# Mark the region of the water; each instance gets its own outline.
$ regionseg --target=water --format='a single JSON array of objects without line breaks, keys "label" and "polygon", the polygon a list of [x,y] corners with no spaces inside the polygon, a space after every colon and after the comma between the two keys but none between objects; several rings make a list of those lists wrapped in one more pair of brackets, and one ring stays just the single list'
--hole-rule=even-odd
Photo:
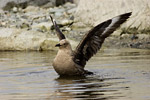
[{"label": "water", "polygon": [[150,100],[150,50],[125,49],[104,49],[91,59],[87,64],[86,69],[93,71],[96,75],[86,76],[88,77],[59,78],[53,69],[52,65],[52,61],[55,56],[56,52],[0,52],[0,100]]}]

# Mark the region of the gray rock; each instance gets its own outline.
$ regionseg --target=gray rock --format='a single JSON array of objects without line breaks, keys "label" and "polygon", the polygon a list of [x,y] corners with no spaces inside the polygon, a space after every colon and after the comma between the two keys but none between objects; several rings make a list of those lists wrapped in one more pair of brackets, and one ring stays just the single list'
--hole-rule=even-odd
[{"label": "gray rock", "polygon": [[65,12],[65,9],[63,8],[53,7],[55,8],[50,8],[49,11],[51,13],[61,12],[61,13]]},{"label": "gray rock", "polygon": [[[37,6],[41,6],[47,4],[49,1],[50,3],[50,0],[31,0],[27,3],[30,5]],[[52,2],[56,1],[55,0],[51,0],[51,3]]]},{"label": "gray rock", "polygon": [[28,5],[41,6],[46,4],[50,2],[51,3],[55,6],[56,0],[0,0],[0,8],[4,8],[3,7],[8,10],[12,8],[17,5],[19,7],[23,8],[23,9]]},{"label": "gray rock", "polygon": [[22,11],[27,12],[37,12],[41,9],[38,7],[32,6],[28,6],[27,8]]},{"label": "gray rock", "polygon": [[63,15],[63,13],[61,12],[55,12],[54,16],[55,14],[55,17],[59,17]]},{"label": "gray rock", "polygon": [[42,31],[43,32],[51,31],[50,30],[53,24],[50,22],[41,22],[43,23],[35,24],[34,24],[31,26],[33,30],[37,30],[37,29]]},{"label": "gray rock", "polygon": [[26,23],[22,23],[20,26],[21,29],[25,29],[25,28],[29,30],[30,28],[30,24]]},{"label": "gray rock", "polygon": [[70,32],[71,30],[71,28],[67,27],[66,26],[65,30]]},{"label": "gray rock", "polygon": [[1,8],[0,10],[0,14],[3,14],[4,12]]},{"label": "gray rock", "polygon": [[73,3],[68,2],[66,3],[62,6],[68,9],[76,8],[77,6],[77,5]]},{"label": "gray rock", "polygon": [[7,0],[3,1],[5,0],[0,0],[0,4],[4,4],[2,5],[0,5],[0,8],[3,8],[3,10],[10,11],[12,11],[10,10],[14,8],[12,7],[22,8],[22,9],[26,8],[28,3],[26,2],[30,0]]},{"label": "gray rock", "polygon": [[58,43],[57,40],[50,39],[46,39],[41,43],[40,48],[41,51],[46,50],[54,50],[52,51],[56,50],[55,45]]},{"label": "gray rock", "polygon": [[18,8],[17,7],[13,7],[12,11],[15,13],[19,12],[18,11]]},{"label": "gray rock", "polygon": [[138,34],[138,36],[137,34],[138,38],[142,40],[143,39],[149,39],[150,37],[150,35],[146,34]]},{"label": "gray rock", "polygon": [[61,24],[63,26],[69,25],[73,23],[73,20],[64,19],[60,21],[62,22],[58,23]]},{"label": "gray rock", "polygon": [[[127,1],[121,0],[109,0],[109,3],[108,0],[99,0],[99,3],[98,0],[80,0],[75,16],[75,17],[78,21],[86,23],[87,25],[90,24],[94,26],[95,26],[100,23],[104,21],[119,15],[124,13],[131,12],[132,12],[132,15],[130,19],[121,27],[135,27],[141,29],[149,29],[150,17],[150,11],[149,6],[150,8],[150,4],[149,0],[143,0],[141,3],[141,0],[125,0]],[[131,5],[132,2],[132,7]]]},{"label": "gray rock", "polygon": [[42,8],[47,8],[45,9],[50,8],[55,6],[55,3],[53,2],[48,2],[48,3],[42,6]]},{"label": "gray rock", "polygon": [[0,27],[7,27],[8,23],[9,22],[4,21],[6,22],[0,22]]},{"label": "gray rock", "polygon": [[56,6],[59,6],[64,4],[68,2],[72,2],[73,4],[73,0],[56,0]]},{"label": "gray rock", "polygon": [[[54,37],[51,37],[50,34],[45,34],[40,32],[34,31],[28,31],[19,29],[11,28],[2,28],[4,29],[0,29],[0,50],[41,50],[41,48],[44,48],[44,50],[52,50],[52,47],[54,51],[55,48],[53,48],[54,46],[55,45],[51,45],[50,41],[48,42],[44,42],[48,40],[49,40],[54,43],[59,42],[55,40],[57,40],[56,38],[54,41]],[[47,45],[49,46],[44,46]]]},{"label": "gray rock", "polygon": [[76,12],[77,8],[74,8],[69,10],[66,12],[69,14],[74,14]]},{"label": "gray rock", "polygon": [[123,34],[119,37],[122,38],[129,38],[131,36],[128,34]]}]

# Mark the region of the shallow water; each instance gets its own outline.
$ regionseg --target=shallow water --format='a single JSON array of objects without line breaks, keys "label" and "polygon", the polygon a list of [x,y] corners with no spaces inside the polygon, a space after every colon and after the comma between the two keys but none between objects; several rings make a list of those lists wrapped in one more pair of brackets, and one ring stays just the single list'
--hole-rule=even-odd
[{"label": "shallow water", "polygon": [[89,61],[86,67],[88,70],[92,71],[96,74],[85,77],[63,78],[59,78],[53,69],[51,65],[52,60],[55,56],[56,52],[0,52],[0,100],[150,100],[150,50],[125,49],[105,49],[100,52]]}]

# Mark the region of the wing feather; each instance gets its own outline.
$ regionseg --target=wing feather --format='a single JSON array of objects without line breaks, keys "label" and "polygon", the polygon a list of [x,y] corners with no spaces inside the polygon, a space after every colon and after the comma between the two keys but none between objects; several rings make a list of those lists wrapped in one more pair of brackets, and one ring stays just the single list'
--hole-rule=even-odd
[{"label": "wing feather", "polygon": [[74,52],[74,56],[73,58],[74,62],[83,67],[86,65],[86,61],[88,61],[93,55],[97,53],[97,52],[101,47],[106,37],[107,37],[111,34],[123,23],[131,16],[131,11],[130,13],[126,13],[113,18],[106,21],[100,24],[99,24],[92,29],[87,33],[85,34],[83,38],[80,42],[76,48],[76,50]]},{"label": "wing feather", "polygon": [[56,22],[52,17],[53,16],[50,16],[51,20],[56,31],[57,35],[59,39],[60,40],[65,39],[65,36],[61,31]]}]

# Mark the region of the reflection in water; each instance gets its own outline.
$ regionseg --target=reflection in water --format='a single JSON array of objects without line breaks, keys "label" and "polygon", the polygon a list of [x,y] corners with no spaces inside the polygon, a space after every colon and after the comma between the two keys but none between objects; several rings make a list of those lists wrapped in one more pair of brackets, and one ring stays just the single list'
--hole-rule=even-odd
[{"label": "reflection in water", "polygon": [[150,99],[150,67],[149,68],[150,62],[150,50],[126,49],[108,49],[100,52],[89,61],[86,67],[89,70],[94,72],[95,74],[90,76],[82,77],[70,77],[72,78],[66,77],[60,78],[55,72],[51,65],[51,63],[55,56],[56,52],[0,52],[0,98],[3,100],[62,100],[146,100]]},{"label": "reflection in water", "polygon": [[[67,77],[63,78],[59,78],[55,80],[59,83],[58,84],[57,91],[55,92],[59,93],[59,98],[64,98],[64,100],[65,100],[68,95],[71,98],[78,98],[82,99],[81,98],[85,100],[94,100],[92,99],[97,100],[101,100],[114,99],[120,97],[125,97],[120,93],[119,92],[119,90],[122,89],[128,90],[129,87],[124,87],[114,88],[116,87],[111,88],[112,85],[117,84],[119,83],[117,82],[108,82],[108,80],[116,80],[121,79],[121,80],[124,78],[118,78],[106,79],[108,78],[104,79],[102,79],[98,76],[94,75],[92,76],[84,77],[80,78],[82,77],[66,78]],[[110,92],[115,94],[120,94],[117,96],[118,95],[106,94]]]}]

